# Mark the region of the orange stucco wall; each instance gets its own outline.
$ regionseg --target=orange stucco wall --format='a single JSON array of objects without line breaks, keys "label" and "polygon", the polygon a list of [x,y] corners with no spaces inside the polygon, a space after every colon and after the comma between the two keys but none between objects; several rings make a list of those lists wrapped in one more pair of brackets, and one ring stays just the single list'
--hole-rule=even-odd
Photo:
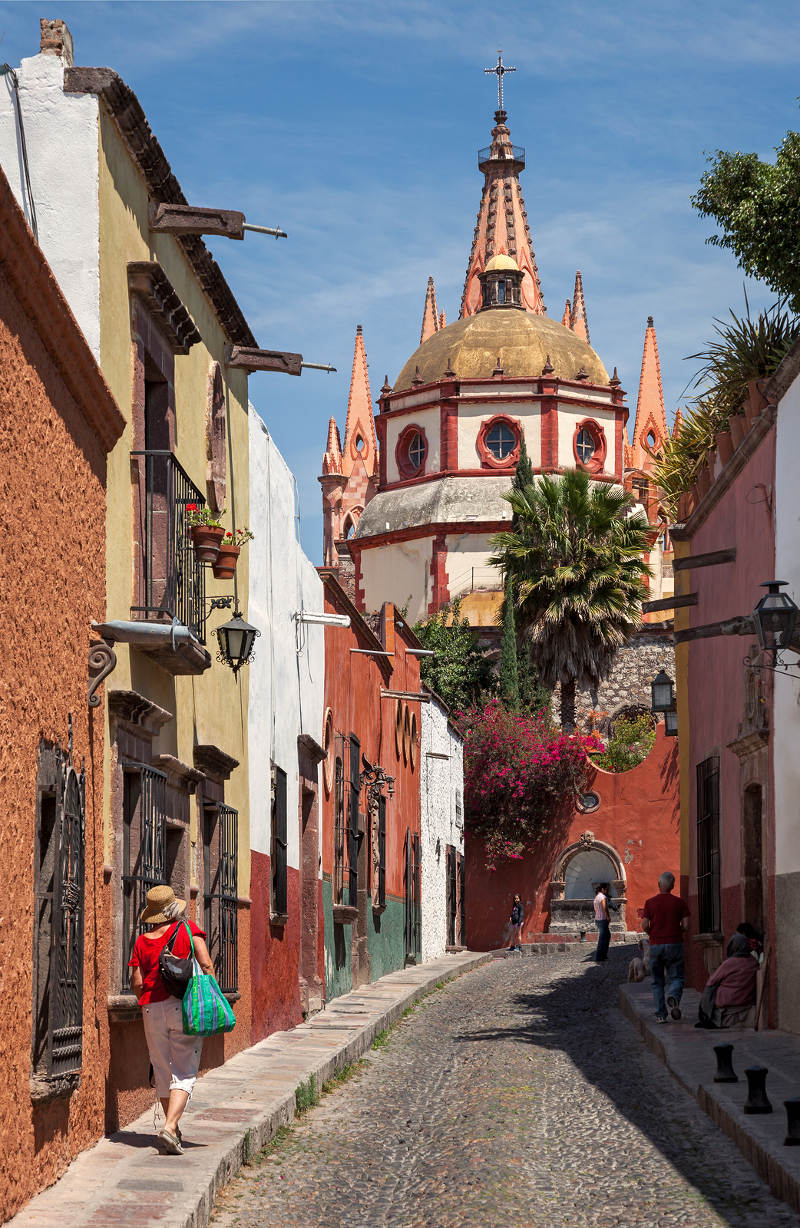
[{"label": "orange stucco wall", "polygon": [[[0,683],[0,709],[4,716],[0,753],[0,861],[5,869],[0,978],[3,995],[3,1052],[0,1083],[0,1136],[3,1140],[3,1163],[0,1169],[0,1219],[5,1220],[40,1188],[52,1182],[78,1152],[103,1134],[109,1043],[106,997],[107,960],[95,956],[107,947],[109,926],[103,883],[103,711],[87,708],[87,661],[91,619],[102,617],[105,607],[105,447],[84,416],[87,407],[69,391],[72,355],[53,356],[38,322],[23,304],[6,267],[0,285],[0,526],[5,547],[0,552],[0,591],[3,595],[5,646]],[[67,745],[69,714],[74,720],[74,764],[86,763],[86,820],[84,937],[83,1064],[80,1085],[71,1096],[33,1104],[30,1093],[32,1017],[32,950],[35,912],[33,870],[37,795],[37,755],[41,738]],[[83,345],[64,305],[61,326]],[[0,197],[0,229],[13,224]],[[38,252],[32,252],[45,278],[50,276]]]},{"label": "orange stucco wall", "polygon": [[680,864],[678,761],[676,739],[665,737],[663,723],[658,727],[655,745],[643,763],[625,773],[612,773],[593,768],[585,788],[600,797],[600,807],[590,814],[571,810],[557,821],[537,852],[520,860],[502,863],[495,872],[486,871],[482,843],[466,832],[466,905],[468,946],[478,950],[494,949],[508,941],[508,922],[514,893],[520,893],[524,908],[523,942],[548,931],[550,918],[550,881],[560,853],[579,840],[583,832],[591,831],[595,839],[615,848],[623,865],[626,879],[626,929],[639,931],[641,910],[647,897],[656,894],[658,874],[671,869],[679,881]]}]

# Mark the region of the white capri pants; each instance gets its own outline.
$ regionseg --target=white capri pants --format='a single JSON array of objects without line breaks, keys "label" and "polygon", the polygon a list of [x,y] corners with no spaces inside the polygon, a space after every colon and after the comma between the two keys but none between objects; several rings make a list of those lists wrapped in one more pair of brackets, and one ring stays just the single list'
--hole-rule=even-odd
[{"label": "white capri pants", "polygon": [[191,1098],[201,1058],[203,1037],[184,1035],[182,1020],[182,1002],[171,996],[167,1001],[145,1004],[142,1008],[145,1036],[154,1072],[157,1095],[161,1099],[168,1098],[170,1091],[174,1089],[185,1091]]}]

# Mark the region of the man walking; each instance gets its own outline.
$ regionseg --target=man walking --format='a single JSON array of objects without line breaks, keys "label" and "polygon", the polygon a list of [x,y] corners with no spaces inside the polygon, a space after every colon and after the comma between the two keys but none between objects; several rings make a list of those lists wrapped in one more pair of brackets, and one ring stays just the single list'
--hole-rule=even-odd
[{"label": "man walking", "polygon": [[[675,883],[675,876],[666,870],[658,879],[659,894],[648,899],[643,910],[643,927],[650,938],[650,967],[656,1019],[660,1024],[667,1021],[667,1008],[673,1021],[681,1019],[680,1002],[684,985],[683,933],[688,929],[689,908],[682,899],[671,894]],[[665,1001],[665,975],[668,981],[667,997]]]},{"label": "man walking", "polygon": [[594,901],[594,909],[595,921],[598,932],[598,939],[595,956],[596,963],[607,961],[610,941],[610,922],[608,904],[608,898],[609,884],[599,884]]}]

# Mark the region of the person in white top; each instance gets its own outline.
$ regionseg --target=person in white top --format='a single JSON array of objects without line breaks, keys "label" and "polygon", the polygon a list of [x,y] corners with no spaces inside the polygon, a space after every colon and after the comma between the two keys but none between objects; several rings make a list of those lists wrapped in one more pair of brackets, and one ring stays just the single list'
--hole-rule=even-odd
[{"label": "person in white top", "polygon": [[608,903],[609,884],[598,884],[597,893],[594,899],[594,913],[596,926],[598,930],[598,939],[595,957],[597,963],[603,962],[607,960],[610,941],[610,923]]}]

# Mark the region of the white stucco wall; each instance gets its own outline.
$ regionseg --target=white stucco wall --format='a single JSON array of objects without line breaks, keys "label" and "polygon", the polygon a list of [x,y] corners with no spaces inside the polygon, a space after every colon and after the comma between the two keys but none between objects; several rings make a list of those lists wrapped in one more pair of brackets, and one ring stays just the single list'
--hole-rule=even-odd
[{"label": "white stucco wall", "polygon": [[386,465],[387,479],[390,483],[401,479],[395,456],[398,437],[408,426],[415,425],[424,430],[427,442],[427,453],[425,461],[425,470],[428,474],[437,472],[440,467],[440,429],[441,411],[438,405],[432,408],[417,410],[413,413],[388,419],[386,427]]},{"label": "white stucco wall", "polygon": [[503,580],[499,569],[492,567],[490,561],[493,552],[490,542],[490,536],[485,534],[448,534],[446,538],[448,589],[452,598],[475,589],[499,588]]},{"label": "white stucco wall", "polygon": [[519,423],[524,434],[527,451],[533,465],[539,465],[541,456],[541,413],[538,401],[527,405],[516,402],[499,402],[495,404],[481,402],[470,404],[461,400],[458,410],[458,464],[461,469],[480,469],[483,463],[477,448],[478,435],[483,422],[498,415],[506,416],[513,421]]},{"label": "white stucco wall", "polygon": [[558,463],[561,468],[575,468],[575,457],[573,449],[573,439],[576,427],[579,422],[589,419],[597,423],[604,430],[607,451],[604,472],[614,473],[616,458],[615,443],[616,413],[612,408],[606,408],[601,405],[594,405],[590,408],[584,405],[572,407],[559,400],[558,411]]},{"label": "white stucco wall", "polygon": [[[445,953],[447,942],[447,890],[446,847],[452,845],[462,857],[464,850],[463,825],[463,742],[448,723],[447,709],[433,697],[430,703],[421,705],[420,787],[421,793],[421,873],[422,961],[438,958]],[[457,825],[457,799],[461,810],[461,826]],[[440,853],[436,853],[437,839],[440,843]]]},{"label": "white stucco wall", "polygon": [[384,601],[393,601],[401,610],[407,607],[406,616],[411,625],[426,617],[432,584],[430,569],[432,542],[430,536],[385,545],[377,549],[366,549],[361,552],[362,580],[367,610],[379,610]]},{"label": "white stucco wall", "polygon": [[251,405],[249,411],[250,459],[250,528],[256,537],[249,545],[248,620],[261,630],[250,669],[249,708],[249,777],[252,850],[269,854],[271,834],[271,797],[270,774],[272,761],[287,773],[288,865],[299,869],[299,821],[295,821],[299,811],[298,734],[307,733],[321,744],[324,695],[324,627],[304,625],[299,640],[293,615],[302,608],[319,612],[323,609],[323,586],[315,568],[303,552],[297,537],[295,479],[271,438],[265,424]]},{"label": "white stucco wall", "polygon": [[[18,71],[20,103],[40,245],[97,360],[100,356],[98,101],[94,95],[64,95],[63,88],[64,67],[60,58],[52,54],[42,54],[23,60]],[[10,75],[0,76],[0,164],[29,222],[32,218],[25,180],[13,87]]]}]

